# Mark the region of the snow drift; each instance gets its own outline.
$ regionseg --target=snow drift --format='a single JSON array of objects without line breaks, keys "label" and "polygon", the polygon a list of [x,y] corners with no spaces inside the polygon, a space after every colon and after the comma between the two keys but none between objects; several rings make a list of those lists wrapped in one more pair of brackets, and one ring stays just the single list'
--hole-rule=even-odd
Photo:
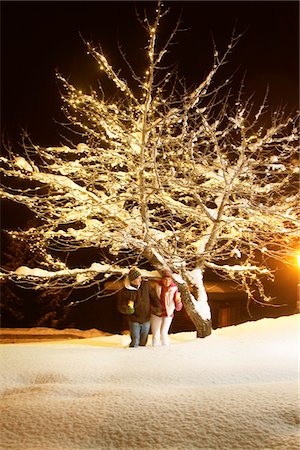
[{"label": "snow drift", "polygon": [[123,450],[162,449],[174,450],[211,449],[285,449],[299,449],[299,423],[297,393],[297,328],[299,324],[299,315],[269,319],[216,330],[209,338],[197,340],[195,332],[172,334],[170,348],[161,347],[127,348],[129,336],[106,335],[74,340],[1,345],[1,448],[7,450]]}]

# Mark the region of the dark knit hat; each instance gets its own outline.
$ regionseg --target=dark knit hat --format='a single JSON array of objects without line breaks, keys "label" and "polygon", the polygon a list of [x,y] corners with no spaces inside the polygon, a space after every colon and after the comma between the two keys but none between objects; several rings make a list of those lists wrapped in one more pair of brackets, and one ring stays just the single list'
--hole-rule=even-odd
[{"label": "dark knit hat", "polygon": [[163,268],[160,272],[162,278],[166,278],[168,277],[172,278],[173,274],[172,274],[171,270],[170,270],[166,268],[164,270]]},{"label": "dark knit hat", "polygon": [[133,267],[129,270],[128,277],[128,278],[130,282],[134,280],[140,276],[141,276],[141,272],[139,271],[137,267]]}]

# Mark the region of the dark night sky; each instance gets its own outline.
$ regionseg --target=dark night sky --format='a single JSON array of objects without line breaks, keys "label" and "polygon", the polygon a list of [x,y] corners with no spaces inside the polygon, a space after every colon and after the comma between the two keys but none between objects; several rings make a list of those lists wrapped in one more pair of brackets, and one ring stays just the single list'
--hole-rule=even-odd
[{"label": "dark night sky", "polygon": [[[143,31],[136,18],[135,7],[141,12],[145,6],[155,9],[156,2],[54,1],[50,2],[38,1],[1,1],[1,63],[2,133],[14,143],[18,140],[21,128],[26,128],[37,145],[54,145],[60,143],[60,128],[53,120],[64,121],[60,111],[61,103],[55,77],[55,68],[79,87],[88,88],[91,84],[95,85],[98,75],[95,62],[88,55],[79,34],[95,43],[101,43],[112,64],[118,70],[120,61],[117,46],[118,39],[136,64],[142,68],[141,49],[145,43]],[[261,101],[268,84],[270,89],[269,102],[271,109],[285,104],[288,111],[298,108],[299,5],[297,1],[236,1],[232,2],[172,1],[166,3],[172,10],[164,27],[171,26],[182,11],[183,26],[190,29],[179,34],[174,49],[175,59],[188,83],[199,81],[210,67],[212,55],[211,34],[215,39],[218,48],[222,48],[228,41],[235,24],[239,32],[246,31],[234,52],[226,76],[237,69],[236,81],[240,81],[245,71],[247,94],[255,93],[256,99]]]}]

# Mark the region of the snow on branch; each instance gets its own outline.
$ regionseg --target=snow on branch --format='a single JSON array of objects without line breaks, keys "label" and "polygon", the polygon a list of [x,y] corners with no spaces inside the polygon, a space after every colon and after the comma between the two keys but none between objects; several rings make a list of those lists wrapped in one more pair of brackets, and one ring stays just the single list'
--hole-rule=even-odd
[{"label": "snow on branch", "polygon": [[206,261],[205,265],[210,268],[215,270],[219,270],[225,272],[231,273],[238,272],[236,273],[247,272],[255,272],[259,274],[270,274],[270,272],[268,269],[257,266],[247,265],[229,265],[223,264],[225,265],[219,265]]},{"label": "snow on branch", "polygon": [[[4,272],[0,272],[0,280],[8,279],[21,283],[27,280],[27,286],[30,288],[39,288],[43,289],[54,288],[64,286],[68,287],[71,286],[89,285],[100,274],[104,275],[102,281],[108,279],[112,276],[125,277],[128,273],[129,269],[107,264],[102,264],[94,262],[90,267],[79,269],[66,269],[54,271],[51,271],[40,268],[30,268],[26,266],[19,266],[16,270]],[[140,269],[141,274],[143,278],[152,279],[160,278],[159,272],[155,270],[152,271]]]}]

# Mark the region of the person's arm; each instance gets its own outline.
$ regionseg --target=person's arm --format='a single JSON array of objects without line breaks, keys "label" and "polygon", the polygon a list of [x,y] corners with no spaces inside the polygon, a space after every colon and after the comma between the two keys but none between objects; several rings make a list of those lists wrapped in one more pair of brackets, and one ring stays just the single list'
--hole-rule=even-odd
[{"label": "person's arm", "polygon": [[160,300],[157,294],[155,289],[150,285],[149,286],[149,295],[151,306],[151,312],[155,315],[160,316],[162,312],[161,307]]},{"label": "person's arm", "polygon": [[182,300],[181,302],[181,297],[180,293],[177,289],[174,295],[175,310],[178,311],[180,311],[182,309],[183,305]]},{"label": "person's arm", "polygon": [[122,289],[118,294],[118,311],[122,314],[133,314],[134,312],[134,296],[133,291],[130,291],[126,289]]}]

